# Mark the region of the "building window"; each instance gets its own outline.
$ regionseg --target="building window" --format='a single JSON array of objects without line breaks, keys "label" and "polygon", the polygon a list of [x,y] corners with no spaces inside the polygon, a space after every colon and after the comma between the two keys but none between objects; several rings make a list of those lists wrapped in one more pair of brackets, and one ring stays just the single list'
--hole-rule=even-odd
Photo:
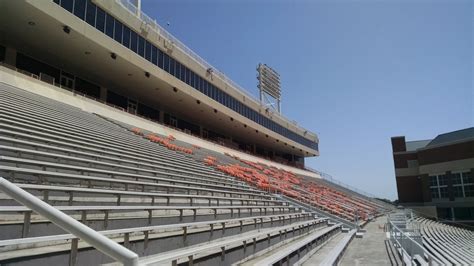
[{"label": "building window", "polygon": [[102,9],[97,7],[96,23],[96,27],[99,31],[104,32],[105,26],[105,13]]},{"label": "building window", "polygon": [[464,197],[464,193],[463,188],[462,186],[453,186],[454,197],[456,198],[460,198]]},{"label": "building window", "polygon": [[122,44],[126,47],[130,49],[130,33],[131,33],[129,28],[125,26],[123,28],[123,35]]},{"label": "building window", "polygon": [[150,42],[146,41],[145,42],[145,56],[146,60],[151,62],[152,60],[151,61],[152,52],[152,48],[151,48],[152,46]]},{"label": "building window", "polygon": [[114,38],[117,42],[122,43],[122,36],[123,28],[123,24],[118,21],[115,21],[114,31]]},{"label": "building window", "polygon": [[465,197],[474,197],[474,184],[469,184],[471,185],[465,185],[464,188]]},{"label": "building window", "polygon": [[86,0],[75,0],[74,7],[74,15],[75,15],[81,19],[84,20],[85,16],[86,2]]},{"label": "building window", "polygon": [[463,172],[457,172],[452,174],[453,178],[453,184],[454,196],[458,198],[470,197],[474,197],[474,182],[471,174],[468,170]]},{"label": "building window", "polygon": [[430,189],[432,197],[432,199],[444,198],[448,198],[447,183],[447,178],[445,174],[440,174],[442,175],[434,175],[429,177],[430,181]]},{"label": "building window", "polygon": [[158,53],[157,55],[158,49],[154,46],[152,46],[152,63],[155,65],[157,65],[158,61],[157,63]]},{"label": "building window", "polygon": [[138,54],[142,57],[144,57],[145,47],[145,39],[143,37],[139,36],[138,37]]},{"label": "building window", "polygon": [[95,27],[96,7],[95,4],[94,5],[91,1],[93,0],[87,0],[86,15],[86,22],[92,26]]},{"label": "building window", "polygon": [[68,11],[72,13],[73,7],[73,0],[61,0],[61,6]]},{"label": "building window", "polygon": [[170,73],[169,62],[169,56],[166,54],[164,54],[164,68],[163,68],[166,72]]},{"label": "building window", "polygon": [[114,23],[115,19],[111,16],[112,15],[106,14],[106,18],[105,33],[111,38],[115,37],[114,36]]},{"label": "building window", "polygon": [[136,53],[138,52],[138,47],[137,45],[138,41],[138,37],[137,33],[136,33],[133,31],[131,31],[130,40],[130,49]]}]

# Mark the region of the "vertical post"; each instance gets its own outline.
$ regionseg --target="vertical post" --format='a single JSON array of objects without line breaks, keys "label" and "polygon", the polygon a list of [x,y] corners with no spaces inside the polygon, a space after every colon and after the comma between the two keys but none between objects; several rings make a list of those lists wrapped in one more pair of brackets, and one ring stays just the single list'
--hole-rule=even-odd
[{"label": "vertical post", "polygon": [[78,246],[78,238],[75,238],[71,240],[71,249],[69,261],[69,265],[72,266],[76,265],[77,258]]},{"label": "vertical post", "polygon": [[137,16],[141,17],[141,0],[136,0],[137,7],[136,11],[137,9]]}]

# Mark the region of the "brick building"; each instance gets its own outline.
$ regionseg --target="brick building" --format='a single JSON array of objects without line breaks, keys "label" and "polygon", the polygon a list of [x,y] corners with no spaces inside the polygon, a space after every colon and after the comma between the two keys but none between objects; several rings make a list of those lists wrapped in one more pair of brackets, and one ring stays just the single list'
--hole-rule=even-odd
[{"label": "brick building", "polygon": [[430,140],[406,141],[404,136],[391,137],[392,146],[398,195],[400,204],[416,209],[430,216],[435,216],[441,219],[469,223],[474,223],[474,127],[442,134]]}]

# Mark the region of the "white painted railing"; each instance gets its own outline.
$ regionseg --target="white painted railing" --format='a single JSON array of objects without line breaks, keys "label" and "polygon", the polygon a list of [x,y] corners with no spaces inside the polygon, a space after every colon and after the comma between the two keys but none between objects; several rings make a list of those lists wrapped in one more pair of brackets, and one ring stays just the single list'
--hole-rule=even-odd
[{"label": "white painted railing", "polygon": [[[397,221],[398,221],[397,216],[401,216],[401,213],[396,213],[394,214],[388,215],[388,222],[387,220],[388,231],[390,235],[390,241],[397,246],[395,247],[401,248],[402,256],[406,259],[411,261],[417,257],[426,258],[429,265],[444,265],[441,261],[429,253],[414,237],[414,235],[411,235],[405,231],[407,230],[401,228],[396,225]],[[405,215],[405,213],[402,214]]]},{"label": "white painted railing", "polygon": [[0,176],[0,190],[16,201],[29,208],[35,212],[46,218],[64,230],[74,235],[88,243],[101,252],[109,256],[127,266],[138,266],[138,255],[130,250],[124,247],[74,219],[70,216],[62,212],[12,183]]}]

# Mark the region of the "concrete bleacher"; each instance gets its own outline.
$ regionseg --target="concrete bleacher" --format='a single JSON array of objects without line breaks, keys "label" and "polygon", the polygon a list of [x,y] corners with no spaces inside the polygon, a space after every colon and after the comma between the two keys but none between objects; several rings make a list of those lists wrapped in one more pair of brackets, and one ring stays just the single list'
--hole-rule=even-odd
[{"label": "concrete bleacher", "polygon": [[450,225],[445,224],[422,217],[415,217],[412,222],[416,223],[419,227],[423,240],[423,245],[430,254],[444,263],[442,264],[453,265],[472,265],[474,261],[474,232],[469,230]]},{"label": "concrete bleacher", "polygon": [[[377,215],[386,211],[387,207],[380,203],[354,192],[336,185],[330,185],[326,181],[302,175],[297,175],[290,171],[259,163],[254,163],[226,153],[225,154],[198,147],[195,145],[176,140],[171,136],[163,136],[153,132],[138,128],[116,120],[106,119],[128,130],[153,142],[157,142],[165,147],[169,147],[170,137],[171,137],[173,144],[184,149],[188,156],[195,158],[198,161],[204,162],[222,172],[230,174],[238,178],[239,174],[234,174],[222,170],[222,168],[237,168],[237,170],[243,169],[252,173],[256,176],[265,176],[269,181],[269,187],[258,187],[259,189],[274,193],[291,193],[291,196],[301,202],[306,202],[322,214],[333,217],[337,216],[345,221],[353,224],[352,226],[362,225]],[[295,181],[292,183],[285,180],[287,177]],[[246,182],[255,187],[255,182]],[[211,158],[213,163],[208,163]],[[278,187],[285,184],[285,187]],[[302,181],[302,185],[298,184]]]},{"label": "concrete bleacher", "polygon": [[[193,154],[173,150],[134,134],[125,126],[48,98],[5,85],[0,85],[0,175],[16,185],[93,229],[139,254],[141,263],[148,264],[230,264],[243,262],[254,253],[264,255],[278,247],[286,254],[278,260],[297,262],[294,256],[296,249],[325,245],[328,235],[340,234],[342,226],[310,211],[305,211],[285,199],[249,184],[203,163],[199,156],[213,154],[174,139],[173,144],[194,150]],[[26,207],[22,206],[4,194],[0,192],[0,265],[95,265],[105,263],[114,263],[111,259]]]}]

